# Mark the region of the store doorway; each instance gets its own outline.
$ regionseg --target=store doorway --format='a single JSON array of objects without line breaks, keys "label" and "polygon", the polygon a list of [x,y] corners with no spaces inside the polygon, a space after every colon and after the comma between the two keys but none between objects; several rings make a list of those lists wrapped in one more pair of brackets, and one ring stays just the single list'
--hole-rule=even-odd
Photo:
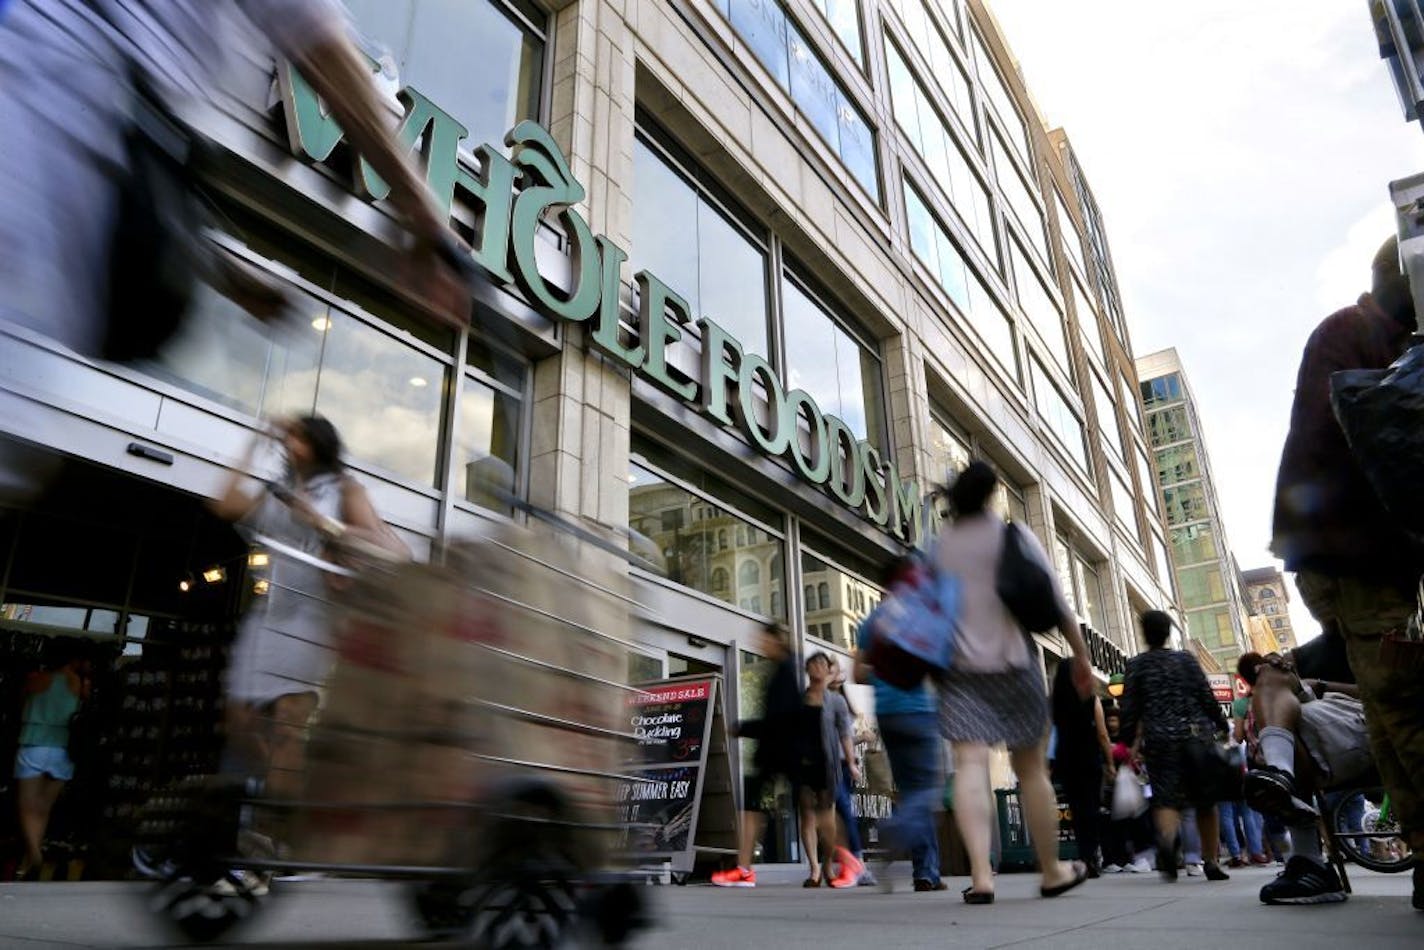
[{"label": "store doorway", "polygon": [[41,880],[125,877],[139,811],[153,793],[182,776],[215,771],[220,753],[220,693],[226,651],[247,598],[247,547],[231,526],[210,515],[203,500],[161,484],[88,463],[70,461],[39,502],[27,510],[0,509],[0,807],[0,880],[11,879],[19,855],[13,770],[28,681],[81,649],[93,665],[81,728],[69,736],[75,776],[65,786],[46,830]]}]

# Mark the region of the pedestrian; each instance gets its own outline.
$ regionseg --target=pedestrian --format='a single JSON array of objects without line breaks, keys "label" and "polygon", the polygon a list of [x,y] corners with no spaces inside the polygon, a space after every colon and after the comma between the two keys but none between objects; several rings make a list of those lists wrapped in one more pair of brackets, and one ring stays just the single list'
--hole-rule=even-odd
[{"label": "pedestrian", "polygon": [[43,845],[52,811],[66,785],[75,776],[75,767],[69,752],[71,736],[70,724],[90,695],[92,668],[86,652],[76,645],[52,668],[29,674],[24,683],[24,699],[14,772],[16,780],[19,824],[25,852],[16,875],[22,880],[38,875],[43,862]]},{"label": "pedestrian", "polygon": [[[857,883],[862,886],[874,886],[877,882],[874,875],[865,864],[861,830],[852,795],[864,775],[864,764],[853,753],[849,759],[839,741],[835,747],[839,765],[839,779],[835,800],[836,815],[844,830],[844,840],[849,851],[861,864],[863,869]],[[845,690],[846,676],[839,662],[831,657],[831,675],[828,690],[844,702],[852,721],[852,748],[859,746],[861,741],[858,731],[864,720]]]},{"label": "pedestrian", "polygon": [[[245,46],[235,22],[245,18],[299,69],[338,122],[349,144],[390,187],[389,203],[413,239],[404,258],[406,285],[437,317],[452,321],[468,313],[468,298],[451,268],[455,247],[446,222],[404,146],[398,142],[365,60],[350,40],[347,15],[335,0],[12,0],[0,22],[0,120],[6,139],[0,151],[0,337],[14,329],[38,333],[86,356],[98,356],[112,325],[109,301],[109,260],[126,176],[124,139],[130,124],[131,86],[149,86],[177,113],[188,114],[222,86],[223,50]],[[28,505],[52,476],[53,460],[22,444],[26,408],[7,405],[0,391],[0,503]],[[226,254],[210,253],[200,275],[261,319],[280,314],[286,299],[274,284]],[[193,234],[193,244],[208,244],[203,234]]]},{"label": "pedestrian", "polygon": [[[1372,754],[1405,838],[1416,853],[1424,852],[1424,678],[1406,665],[1381,662],[1381,640],[1386,633],[1405,631],[1415,611],[1424,553],[1381,504],[1349,447],[1330,404],[1330,378],[1336,371],[1386,368],[1405,351],[1418,327],[1411,287],[1401,263],[1397,238],[1390,237],[1373,259],[1371,289],[1351,305],[1326,318],[1311,334],[1302,356],[1276,487],[1272,550],[1295,575],[1302,601],[1323,627],[1334,627],[1342,637],[1365,709]],[[1424,861],[1414,867],[1413,908],[1424,911]]]},{"label": "pedestrian", "polygon": [[759,700],[760,717],[738,723],[737,735],[757,741],[749,768],[743,771],[743,812],[741,817],[738,862],[736,867],[714,872],[710,881],[716,886],[750,888],[756,887],[756,875],[752,862],[755,846],[766,823],[762,807],[767,791],[773,789],[778,779],[792,780],[796,770],[796,732],[803,701],[788,630],[779,623],[768,623],[760,630],[758,651],[774,665],[761,697],[749,697],[755,705]]},{"label": "pedestrian", "polygon": [[1059,664],[1054,676],[1052,691],[1052,707],[1056,746],[1053,762],[1053,776],[1064,792],[1072,815],[1072,822],[1081,860],[1085,863],[1090,878],[1098,877],[1102,868],[1101,839],[1101,808],[1104,786],[1113,780],[1115,772],[1103,708],[1100,700],[1095,694],[1085,699],[1080,696],[1072,680],[1071,664],[1064,662]]},{"label": "pedestrian", "polygon": [[[934,813],[945,784],[937,710],[937,699],[928,678],[916,687],[904,690],[879,679],[868,662],[871,632],[868,622],[862,622],[857,633],[856,678],[873,686],[877,726],[889,760],[896,794],[891,819],[880,823],[881,837],[891,853],[907,853],[912,863],[912,879],[915,892],[933,892],[948,889],[941,879],[938,839]],[[881,577],[882,586],[888,591],[901,581],[911,562],[903,557],[893,562]]]},{"label": "pedestrian", "polygon": [[[1057,802],[1048,774],[1046,752],[1050,718],[1045,686],[1034,643],[999,596],[996,581],[1007,530],[1017,530],[987,507],[999,481],[992,468],[978,459],[968,464],[948,489],[954,519],[941,531],[936,549],[940,569],[960,579],[960,601],[954,665],[941,680],[941,731],[952,744],[955,763],[955,814],[971,865],[971,885],[962,892],[966,903],[993,903],[994,885],[990,856],[990,749],[1006,743],[1019,785],[1028,832],[1037,854],[1041,875],[1041,896],[1055,897],[1082,883],[1088,877],[1085,865],[1060,861],[1057,854],[1058,823]],[[1058,628],[1073,649],[1074,683],[1085,696],[1092,681],[1087,649],[1077,622],[1062,593],[1046,553],[1030,531],[1020,532],[1027,554],[1047,573],[1060,620]]]},{"label": "pedestrian", "polygon": [[1196,818],[1205,847],[1204,872],[1209,882],[1229,879],[1216,860],[1220,834],[1215,803],[1193,769],[1190,742],[1226,732],[1225,717],[1200,666],[1190,654],[1167,647],[1173,622],[1168,614],[1153,609],[1141,615],[1141,628],[1147,651],[1131,658],[1127,665],[1122,706],[1123,741],[1140,746],[1152,787],[1152,803],[1157,831],[1157,869],[1164,882],[1177,880],[1176,842],[1181,828],[1183,808],[1196,806]]},{"label": "pedestrian", "polygon": [[[853,722],[844,698],[828,689],[833,661],[824,651],[817,651],[806,659],[807,685],[803,695],[796,734],[797,762],[794,776],[802,844],[809,867],[809,877],[802,883],[807,887],[819,887],[824,882],[835,888],[856,887],[864,865],[840,842],[835,817],[835,800],[841,781],[841,757],[849,761],[852,778],[858,778],[858,767],[853,764]],[[831,858],[839,864],[839,872],[833,878],[829,872]],[[827,858],[823,865],[821,858],[823,852]]]}]

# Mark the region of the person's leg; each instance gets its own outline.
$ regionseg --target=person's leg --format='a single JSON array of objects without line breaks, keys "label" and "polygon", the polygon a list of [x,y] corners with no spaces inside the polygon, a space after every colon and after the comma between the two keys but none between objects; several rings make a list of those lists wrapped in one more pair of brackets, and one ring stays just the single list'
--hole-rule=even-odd
[{"label": "person's leg", "polygon": [[43,806],[44,794],[43,785],[47,777],[42,775],[17,780],[18,819],[25,851],[24,862],[26,868],[38,868],[42,861],[42,846],[48,815]]},{"label": "person's leg", "polygon": [[814,791],[801,787],[798,791],[798,815],[801,841],[809,869],[808,880],[820,882],[822,870],[820,859],[818,832],[819,811]]},{"label": "person's leg", "polygon": [[952,748],[955,761],[954,798],[956,821],[971,865],[971,886],[974,891],[987,893],[994,891],[993,872],[990,862],[990,822],[994,819],[989,807],[992,796],[989,779],[989,750],[987,746],[967,743],[955,743]]},{"label": "person's leg", "polygon": [[1100,854],[1101,835],[1099,829],[1101,790],[1101,773],[1094,759],[1091,763],[1075,763],[1059,762],[1055,764],[1058,781],[1062,787],[1071,813],[1075,839],[1080,857],[1095,876],[1103,861]]},{"label": "person's leg", "polygon": [[318,706],[318,695],[308,692],[279,697],[271,706],[270,718],[266,730],[269,760],[266,776],[266,789],[269,796],[275,798],[299,797],[303,786],[307,730]]},{"label": "person's leg", "polygon": [[1264,855],[1262,835],[1262,820],[1260,814],[1249,806],[1241,802],[1240,807],[1243,829],[1248,856],[1251,860]]},{"label": "person's leg", "polygon": [[857,819],[852,802],[852,792],[853,782],[849,765],[841,763],[841,781],[838,786],[835,801],[835,811],[844,827],[844,837],[848,850],[859,859],[864,852]]},{"label": "person's leg", "polygon": [[1220,842],[1227,850],[1232,863],[1237,865],[1241,860],[1241,836],[1237,826],[1240,808],[1237,802],[1221,802],[1218,807],[1219,822],[1221,831]]},{"label": "person's leg", "polygon": [[1181,840],[1183,861],[1187,864],[1201,864],[1203,852],[1201,832],[1197,820],[1196,810],[1192,808],[1185,808],[1181,814],[1180,836]]},{"label": "person's leg", "polygon": [[1045,740],[1034,746],[1011,750],[1011,764],[1018,780],[1027,830],[1037,856],[1044,888],[1053,888],[1068,883],[1076,876],[1072,866],[1060,860],[1058,856],[1058,837],[1059,823],[1056,797],[1048,776]]},{"label": "person's leg", "polygon": [[936,717],[933,713],[904,717],[905,742],[900,774],[906,776],[902,793],[914,880],[937,884],[940,880],[940,862],[937,830],[934,819],[935,806],[943,790],[943,777],[941,765],[941,744]]},{"label": "person's leg", "polygon": [[1217,806],[1198,807],[1197,821],[1202,843],[1202,855],[1206,879],[1216,881],[1225,880],[1229,877],[1220,870],[1218,861],[1220,850],[1220,826]]}]

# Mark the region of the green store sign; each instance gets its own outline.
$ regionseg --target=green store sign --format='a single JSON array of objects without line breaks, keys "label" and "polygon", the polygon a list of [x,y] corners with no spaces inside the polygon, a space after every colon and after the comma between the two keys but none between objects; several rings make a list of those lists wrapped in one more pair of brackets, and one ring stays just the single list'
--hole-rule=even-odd
[{"label": "green store sign", "polygon": [[[474,150],[484,170],[478,177],[460,164],[457,149],[469,130],[414,89],[406,88],[399,94],[406,111],[398,135],[407,148],[420,150],[428,186],[448,214],[457,197],[478,216],[472,256],[493,280],[517,285],[539,308],[559,320],[590,325],[593,345],[723,426],[737,428],[764,455],[787,458],[801,477],[904,541],[920,543],[922,498],[917,482],[900,480],[896,466],[865,440],[858,440],[844,420],[823,412],[803,389],[786,390],[767,358],[750,351],[710,317],[693,315],[685,298],[646,269],[633,275],[639,298],[635,341],[620,331],[620,274],[629,255],[604,235],[596,235],[574,206],[585,198],[585,188],[573,178],[565,156],[543,126],[524,120],[505,136],[510,158],[485,143]],[[344,136],[309,84],[288,64],[278,71],[290,148],[295,155],[326,163]],[[558,222],[569,239],[572,277],[568,290],[549,283],[537,269],[538,225],[547,218]],[[695,325],[702,342],[700,379],[688,379],[668,365],[667,350]],[[371,199],[384,199],[390,189],[362,159],[354,172],[357,192]]]}]

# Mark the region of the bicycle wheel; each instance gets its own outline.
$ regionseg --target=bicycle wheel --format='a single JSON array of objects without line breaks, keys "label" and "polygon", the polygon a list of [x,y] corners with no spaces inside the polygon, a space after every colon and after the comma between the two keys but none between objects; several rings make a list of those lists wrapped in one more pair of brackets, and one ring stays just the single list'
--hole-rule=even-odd
[{"label": "bicycle wheel", "polygon": [[1382,815],[1381,805],[1371,801],[1364,791],[1352,791],[1342,796],[1335,804],[1329,816],[1330,828],[1341,850],[1348,859],[1367,869],[1384,873],[1402,872],[1412,866],[1411,850],[1401,836],[1397,818],[1393,814]]}]

